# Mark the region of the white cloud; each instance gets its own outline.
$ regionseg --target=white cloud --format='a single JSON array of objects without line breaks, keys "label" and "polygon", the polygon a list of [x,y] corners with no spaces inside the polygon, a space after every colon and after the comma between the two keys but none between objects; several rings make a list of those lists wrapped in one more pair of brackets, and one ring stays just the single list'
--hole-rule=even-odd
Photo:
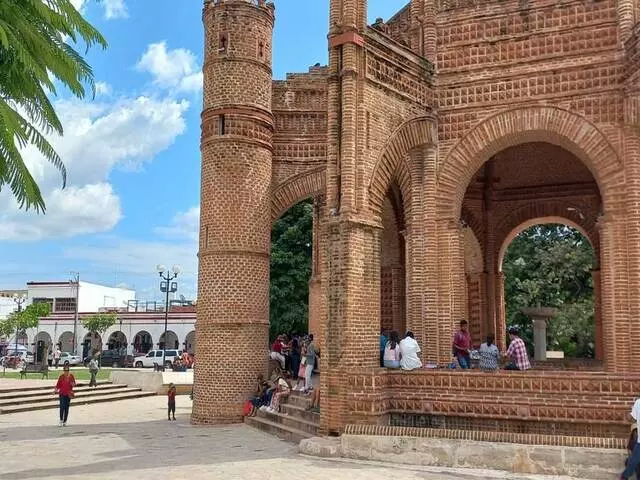
[{"label": "white cloud", "polygon": [[195,206],[185,212],[181,212],[175,215],[169,226],[157,227],[154,231],[158,234],[169,237],[186,238],[194,241],[198,241],[199,230],[200,210],[200,206]]},{"label": "white cloud", "polygon": [[34,212],[9,213],[0,215],[0,240],[11,240],[34,241],[52,238],[71,237],[76,235],[107,231],[115,226],[122,216],[119,197],[114,193],[111,185],[106,183],[87,184],[81,187],[73,186],[64,190],[56,189],[51,192],[47,199],[47,215],[39,215]]},{"label": "white cloud", "polygon": [[112,92],[112,87],[108,84],[104,82],[96,82],[95,87],[97,96],[107,96],[111,94]]},{"label": "white cloud", "polygon": [[0,239],[22,240],[26,241],[47,238],[69,237],[74,235],[108,231],[115,226],[122,216],[119,198],[107,181],[109,175],[114,168],[131,170],[138,169],[172,144],[186,129],[184,114],[190,104],[185,101],[140,97],[119,99],[112,103],[94,103],[75,101],[58,101],[55,106],[65,129],[64,137],[54,136],[50,138],[51,143],[63,160],[68,171],[67,188],[61,191],[60,174],[42,156],[36,149],[30,146],[23,151],[23,157],[27,166],[39,185],[47,206],[46,216],[19,210],[17,203],[6,187],[0,194]]},{"label": "white cloud", "polygon": [[198,65],[196,56],[190,50],[179,48],[180,49],[167,50],[166,42],[150,44],[146,51],[136,65],[137,69],[151,74],[155,85],[161,88],[174,89],[181,92],[196,92],[202,89],[203,76]]},{"label": "white cloud", "polygon": [[105,18],[109,20],[110,19],[128,18],[128,11],[124,0],[101,0],[105,11]]}]

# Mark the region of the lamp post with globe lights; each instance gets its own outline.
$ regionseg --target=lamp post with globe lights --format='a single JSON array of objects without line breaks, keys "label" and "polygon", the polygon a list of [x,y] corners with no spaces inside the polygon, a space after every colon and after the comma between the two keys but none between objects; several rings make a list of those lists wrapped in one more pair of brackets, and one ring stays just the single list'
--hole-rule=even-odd
[{"label": "lamp post with globe lights", "polygon": [[[26,295],[14,293],[12,297],[13,301],[17,304],[17,311],[19,315],[22,310],[22,305],[27,299]],[[15,354],[18,355],[18,343],[19,327],[19,323],[17,320],[16,325],[15,348]]]},{"label": "lamp post with globe lights", "polygon": [[157,267],[157,271],[161,279],[160,286],[161,292],[166,294],[165,309],[164,341],[163,346],[162,370],[165,370],[167,342],[168,315],[169,307],[169,293],[175,293],[177,290],[177,282],[172,281],[177,277],[181,271],[180,267],[178,265],[174,265],[170,272],[165,265],[159,264]]}]

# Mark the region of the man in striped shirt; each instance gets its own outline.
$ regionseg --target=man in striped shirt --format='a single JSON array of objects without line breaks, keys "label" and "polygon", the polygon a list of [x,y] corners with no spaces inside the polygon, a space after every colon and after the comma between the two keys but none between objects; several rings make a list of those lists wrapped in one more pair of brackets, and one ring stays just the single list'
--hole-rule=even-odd
[{"label": "man in striped shirt", "polygon": [[510,357],[510,362],[505,367],[506,370],[519,370],[523,371],[531,368],[527,350],[523,340],[519,336],[519,330],[515,327],[509,328],[510,344],[505,356]]}]

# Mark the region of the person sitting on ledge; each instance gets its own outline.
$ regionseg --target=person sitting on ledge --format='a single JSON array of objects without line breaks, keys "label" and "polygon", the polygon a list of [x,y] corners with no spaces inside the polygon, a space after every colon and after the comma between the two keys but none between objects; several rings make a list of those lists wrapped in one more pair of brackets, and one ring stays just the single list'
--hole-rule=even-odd
[{"label": "person sitting on ledge", "polygon": [[286,366],[286,361],[285,357],[282,352],[283,348],[283,338],[280,334],[276,339],[272,345],[270,356],[271,359],[279,361],[282,370],[285,370]]},{"label": "person sitting on ledge", "polygon": [[515,327],[509,328],[510,344],[505,356],[510,357],[510,362],[505,366],[505,370],[518,370],[523,371],[531,369],[531,365],[528,356],[527,350],[523,340],[519,337],[519,330]]},{"label": "person sitting on ledge", "polygon": [[471,340],[471,336],[468,330],[468,323],[465,319],[460,322],[460,330],[454,335],[453,346],[453,351],[454,355],[458,361],[458,363],[462,369],[470,369],[471,367],[470,349],[472,344]]},{"label": "person sitting on ledge", "polygon": [[497,371],[499,365],[500,353],[494,342],[495,340],[493,334],[489,334],[486,339],[486,342],[481,345],[479,352],[479,368],[483,371]]},{"label": "person sitting on ledge", "polygon": [[414,338],[414,332],[408,331],[404,339],[400,343],[400,353],[401,357],[400,362],[400,367],[404,370],[410,370],[417,369],[422,367],[422,363],[419,357],[419,353],[421,352],[420,348],[417,342]]},{"label": "person sitting on ledge", "polygon": [[396,331],[392,331],[389,336],[389,340],[386,344],[383,355],[383,366],[386,368],[390,368],[395,369],[400,368],[400,362],[401,358],[400,351],[400,342],[398,333]]}]

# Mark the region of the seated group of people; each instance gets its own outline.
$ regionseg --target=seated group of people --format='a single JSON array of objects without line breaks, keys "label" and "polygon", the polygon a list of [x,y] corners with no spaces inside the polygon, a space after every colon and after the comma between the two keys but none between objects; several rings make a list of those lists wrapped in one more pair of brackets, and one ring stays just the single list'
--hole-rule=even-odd
[{"label": "seated group of people", "polygon": [[[291,391],[295,390],[286,378],[284,372],[277,367],[272,373],[269,381],[265,381],[262,374],[257,376],[255,390],[249,400],[251,403],[251,409],[247,416],[256,416],[258,409],[272,413],[281,413],[280,407],[283,399],[289,396]],[[308,410],[319,412],[319,398],[320,388],[315,388],[312,394],[312,403]]]},{"label": "seated group of people", "polygon": [[297,385],[292,389],[303,391],[307,393],[312,390],[312,378],[313,372],[320,354],[314,342],[313,334],[302,336],[297,334],[293,334],[290,339],[284,334],[277,336],[271,347],[270,358],[279,362],[281,372],[285,372],[289,378],[297,381]]},{"label": "seated group of people", "polygon": [[[495,371],[499,369],[501,357],[505,356],[508,360],[504,370],[529,370],[531,366],[526,347],[517,328],[509,328],[510,344],[508,349],[502,356],[495,342],[494,334],[487,335],[486,342],[480,346],[478,352],[479,368],[484,371]],[[409,370],[417,369],[423,367],[419,355],[421,350],[410,330],[401,341],[397,332],[393,331],[387,336],[383,330],[380,337],[380,366],[387,368]],[[459,367],[463,369],[470,369],[472,365],[471,359],[472,345],[471,335],[468,330],[468,323],[465,319],[460,324],[460,330],[455,334],[452,345],[453,362],[448,366],[452,368]]]}]

